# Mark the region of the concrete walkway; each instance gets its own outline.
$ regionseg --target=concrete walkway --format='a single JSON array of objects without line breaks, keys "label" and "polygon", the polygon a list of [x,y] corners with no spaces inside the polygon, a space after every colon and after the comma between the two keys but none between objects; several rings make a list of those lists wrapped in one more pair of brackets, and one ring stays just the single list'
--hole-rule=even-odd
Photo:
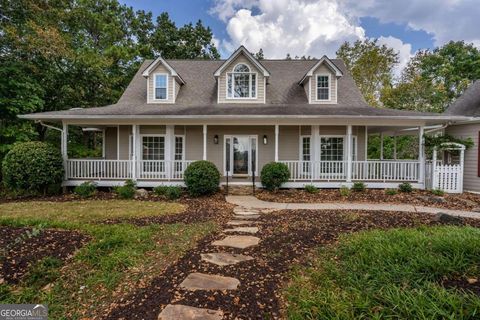
[{"label": "concrete walkway", "polygon": [[348,203],[350,202],[340,203],[279,203],[260,200],[253,196],[232,196],[234,195],[226,197],[227,202],[246,208],[251,209],[296,210],[294,209],[321,210],[366,210],[387,211],[416,212],[434,214],[442,212],[450,215],[471,218],[480,218],[480,212],[479,212],[445,209],[432,207],[420,206],[405,204],[373,203]]}]

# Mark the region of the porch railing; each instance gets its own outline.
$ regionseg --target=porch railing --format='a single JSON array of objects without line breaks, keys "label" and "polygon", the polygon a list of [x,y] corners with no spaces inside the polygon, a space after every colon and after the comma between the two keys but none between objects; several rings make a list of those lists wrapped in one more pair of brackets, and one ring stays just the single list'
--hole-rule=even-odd
[{"label": "porch railing", "polygon": [[[352,166],[351,179],[358,181],[418,181],[420,177],[420,162],[414,160],[384,161],[371,160],[367,161],[352,161]],[[326,181],[345,181],[347,178],[347,170],[348,166],[346,161],[279,161],[286,164],[289,169],[291,181],[319,180]]]},{"label": "porch railing", "polygon": [[66,162],[66,178],[73,180],[119,180],[134,179],[133,171],[136,166],[136,173],[135,177],[138,179],[153,180],[182,180],[185,170],[192,161],[174,161],[146,160],[138,161],[134,167],[134,161],[130,160],[115,160],[93,159],[68,159]]}]

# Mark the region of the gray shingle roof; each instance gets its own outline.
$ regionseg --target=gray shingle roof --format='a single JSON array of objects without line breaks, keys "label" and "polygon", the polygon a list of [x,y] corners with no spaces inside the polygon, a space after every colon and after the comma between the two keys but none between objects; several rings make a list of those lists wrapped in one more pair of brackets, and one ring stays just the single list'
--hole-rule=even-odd
[{"label": "gray shingle roof", "polygon": [[458,98],[449,106],[445,112],[445,114],[463,116],[480,117],[480,80],[477,80]]},{"label": "gray shingle roof", "polygon": [[270,73],[266,90],[266,104],[217,104],[217,83],[213,73],[225,60],[168,60],[168,62],[184,80],[186,84],[182,86],[174,104],[147,104],[147,80],[142,76],[143,72],[153,61],[146,59],[117,103],[109,106],[83,109],[75,109],[27,115],[26,118],[35,119],[70,117],[75,116],[79,118],[83,116],[141,116],[189,116],[193,115],[240,116],[273,116],[277,115],[308,116],[382,116],[391,117],[438,116],[438,114],[375,108],[368,106],[342,61],[337,59],[331,60],[344,74],[338,81],[337,104],[309,104],[304,88],[298,84],[305,74],[318,60],[262,60],[262,64]]}]

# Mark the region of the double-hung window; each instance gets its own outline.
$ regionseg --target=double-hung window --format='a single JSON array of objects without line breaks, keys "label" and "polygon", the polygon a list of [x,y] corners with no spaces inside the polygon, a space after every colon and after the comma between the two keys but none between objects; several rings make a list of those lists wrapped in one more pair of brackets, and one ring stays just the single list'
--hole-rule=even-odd
[{"label": "double-hung window", "polygon": [[317,75],[317,100],[323,101],[327,101],[330,100],[330,77],[327,75]]},{"label": "double-hung window", "polygon": [[163,161],[165,158],[165,136],[142,136],[142,149],[143,171],[146,172],[165,172],[165,165]]},{"label": "double-hung window", "polygon": [[166,74],[156,74],[154,78],[155,98],[155,100],[167,100],[168,84],[168,75]]},{"label": "double-hung window", "polygon": [[309,136],[301,136],[301,162],[302,160],[301,166],[302,174],[303,178],[308,178],[311,170],[311,163],[310,165],[311,157],[311,137]]},{"label": "double-hung window", "polygon": [[231,99],[241,99],[256,98],[256,89],[257,83],[256,74],[251,72],[250,68],[244,64],[237,64],[232,73],[227,73],[227,97]]}]

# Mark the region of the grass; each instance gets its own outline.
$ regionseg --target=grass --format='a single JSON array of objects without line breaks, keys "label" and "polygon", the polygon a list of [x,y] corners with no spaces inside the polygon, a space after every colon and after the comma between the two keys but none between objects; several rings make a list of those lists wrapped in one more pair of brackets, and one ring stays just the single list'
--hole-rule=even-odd
[{"label": "grass", "polygon": [[41,226],[45,228],[59,227],[64,229],[77,230],[90,236],[92,240],[78,252],[65,267],[62,262],[48,257],[31,266],[28,273],[19,285],[15,286],[0,283],[0,303],[47,303],[49,307],[49,315],[51,319],[79,319],[96,315],[107,307],[118,295],[127,293],[139,283],[157,275],[170,263],[176,260],[200,238],[217,229],[214,222],[187,224],[153,225],[138,227],[127,223],[108,225],[97,222],[107,219],[150,216],[177,213],[184,209],[182,205],[173,203],[130,201],[117,200],[107,201],[91,201],[59,202],[25,202],[0,204],[0,224],[12,226]]},{"label": "grass", "polygon": [[442,279],[461,279],[478,278],[480,274],[480,230],[468,227],[423,227],[418,229],[401,229],[386,231],[370,231],[342,237],[338,245],[320,250],[315,257],[312,267],[299,269],[294,272],[291,284],[286,290],[286,296],[289,303],[287,312],[290,319],[381,319],[385,318],[402,319],[471,319],[480,317],[480,297],[473,293],[452,288],[445,288],[440,284]]},{"label": "grass", "polygon": [[27,219],[31,222],[35,222],[37,218],[43,221],[58,223],[66,223],[70,225],[73,223],[90,223],[113,218],[117,218],[142,217],[178,213],[184,210],[184,206],[178,203],[156,202],[147,202],[128,200],[85,200],[83,201],[59,202],[36,201],[4,203],[0,205],[1,218],[5,218],[20,219],[24,221]]}]

